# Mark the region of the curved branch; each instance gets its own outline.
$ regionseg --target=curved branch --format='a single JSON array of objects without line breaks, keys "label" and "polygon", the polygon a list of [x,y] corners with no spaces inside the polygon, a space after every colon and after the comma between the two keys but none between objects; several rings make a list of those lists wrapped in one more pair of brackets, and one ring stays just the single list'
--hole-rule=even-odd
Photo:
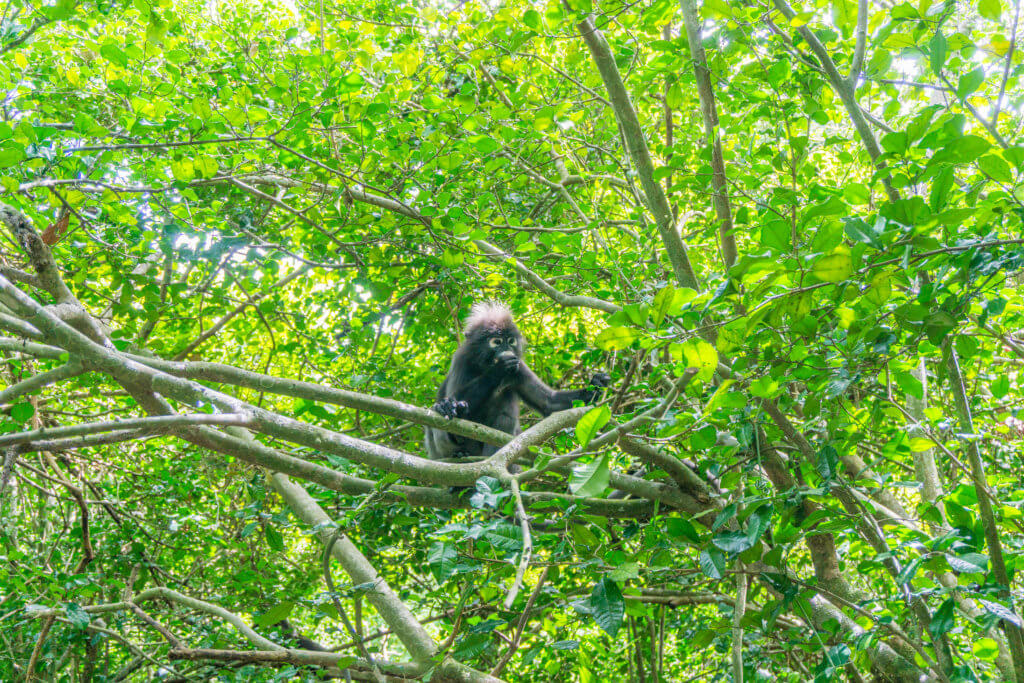
[{"label": "curved branch", "polygon": [[578,24],[577,28],[588,48],[607,91],[628,152],[631,158],[649,207],[654,215],[656,224],[677,281],[684,286],[698,291],[702,290],[689,258],[686,247],[675,227],[670,205],[662,187],[653,178],[654,166],[642,128],[607,41],[589,16]]},{"label": "curved branch", "polygon": [[615,313],[621,310],[621,307],[613,303],[592,297],[576,295],[568,295],[556,289],[536,273],[523,264],[520,260],[511,255],[507,254],[495,246],[483,240],[474,240],[474,244],[483,252],[494,260],[506,260],[511,262],[516,271],[535,287],[555,301],[563,306],[592,308],[610,313]]}]

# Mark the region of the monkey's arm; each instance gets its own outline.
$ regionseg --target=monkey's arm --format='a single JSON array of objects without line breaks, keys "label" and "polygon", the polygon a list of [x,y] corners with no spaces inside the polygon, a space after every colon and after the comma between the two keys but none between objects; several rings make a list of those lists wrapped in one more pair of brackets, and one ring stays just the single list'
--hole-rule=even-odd
[{"label": "monkey's arm", "polygon": [[[486,423],[484,416],[494,393],[500,383],[508,377],[508,369],[496,368],[489,372],[477,375],[466,382],[464,374],[457,372],[447,376],[438,393],[438,398],[433,407],[434,411],[449,419],[460,417],[480,423]],[[426,447],[429,457],[436,460],[454,457],[459,454],[468,455],[478,455],[484,447],[482,443],[438,429],[428,428],[426,432]],[[501,427],[489,423],[488,426]]]},{"label": "monkey's arm", "polygon": [[606,373],[596,373],[591,380],[591,385],[596,388],[560,391],[553,389],[545,384],[525,363],[521,363],[520,370],[520,381],[517,388],[518,393],[525,403],[545,416],[558,411],[572,407],[573,401],[581,401],[586,404],[594,401],[600,396],[602,388],[608,385],[610,378]]},{"label": "monkey's arm", "polygon": [[472,419],[482,405],[490,399],[495,390],[506,376],[502,371],[495,369],[494,371],[478,375],[468,382],[458,381],[446,381],[446,385],[442,389],[442,394],[434,406],[434,410],[450,419],[454,417],[465,417]]}]

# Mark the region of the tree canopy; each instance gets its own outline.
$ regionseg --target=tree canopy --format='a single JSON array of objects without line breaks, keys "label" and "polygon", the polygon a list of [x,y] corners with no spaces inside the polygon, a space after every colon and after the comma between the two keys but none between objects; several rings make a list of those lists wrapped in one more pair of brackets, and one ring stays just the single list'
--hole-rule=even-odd
[{"label": "tree canopy", "polygon": [[[0,680],[59,681],[225,680],[680,681],[1024,681],[1024,478],[1024,391],[1017,385],[1024,360],[1024,160],[1019,1],[703,0],[497,2],[301,0],[8,0],[0,17],[0,463]],[[601,400],[543,417],[525,413],[522,434],[514,436],[430,410],[472,303],[505,301],[528,340],[527,363],[552,386],[578,388],[597,370],[613,377]],[[422,444],[425,425],[501,446],[491,458],[429,461]]]}]

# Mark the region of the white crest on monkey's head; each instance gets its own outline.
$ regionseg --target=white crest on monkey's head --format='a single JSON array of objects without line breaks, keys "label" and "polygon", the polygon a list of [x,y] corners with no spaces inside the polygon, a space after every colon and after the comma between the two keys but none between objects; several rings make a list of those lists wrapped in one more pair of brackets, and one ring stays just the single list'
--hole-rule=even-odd
[{"label": "white crest on monkey's head", "polygon": [[506,304],[496,301],[476,302],[472,307],[470,313],[465,322],[464,334],[469,335],[472,330],[482,327],[491,327],[499,329],[506,329],[514,327],[512,312]]}]

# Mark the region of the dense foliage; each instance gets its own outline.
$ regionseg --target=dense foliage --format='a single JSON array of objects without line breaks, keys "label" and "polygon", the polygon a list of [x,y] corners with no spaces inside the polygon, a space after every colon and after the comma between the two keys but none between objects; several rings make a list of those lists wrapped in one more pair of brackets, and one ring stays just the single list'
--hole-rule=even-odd
[{"label": "dense foliage", "polygon": [[[10,0],[0,16],[0,223],[0,461],[0,680],[312,680],[327,674],[363,680],[768,680],[1023,681],[1024,513],[1022,392],[1024,159],[1019,2],[713,1],[377,2]],[[602,402],[546,417],[486,462],[425,461],[421,426],[449,424],[429,410],[471,304],[488,298],[508,302],[530,344],[526,361],[554,386],[580,387],[595,370],[614,379]],[[449,428],[501,444],[509,439],[456,420]]]}]

